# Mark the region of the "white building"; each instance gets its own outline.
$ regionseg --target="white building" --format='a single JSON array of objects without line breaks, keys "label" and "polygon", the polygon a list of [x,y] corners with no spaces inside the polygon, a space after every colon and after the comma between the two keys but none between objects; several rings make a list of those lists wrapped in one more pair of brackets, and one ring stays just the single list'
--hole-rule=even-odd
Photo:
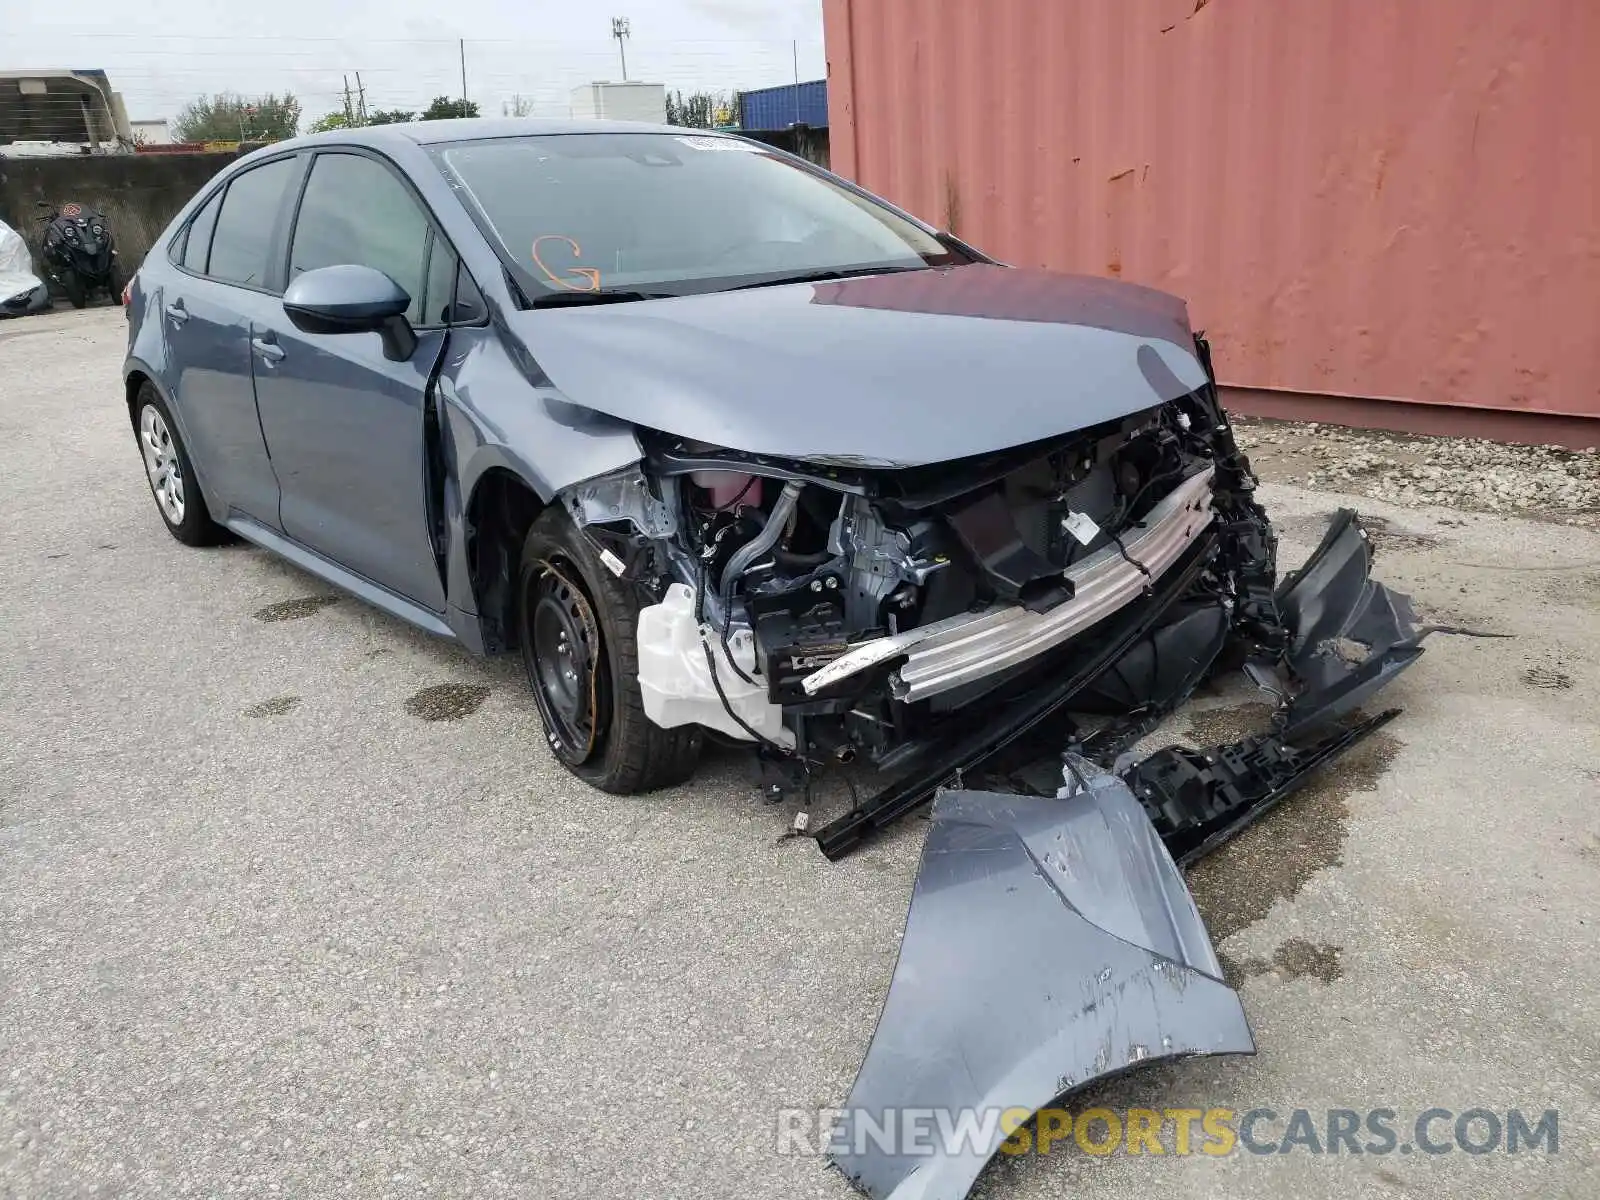
[{"label": "white building", "polygon": [[571,91],[571,116],[581,119],[629,120],[664,124],[666,119],[666,101],[665,84],[657,83],[598,81],[576,87]]},{"label": "white building", "polygon": [[129,122],[135,145],[167,145],[172,143],[167,119],[161,119],[133,120]]}]

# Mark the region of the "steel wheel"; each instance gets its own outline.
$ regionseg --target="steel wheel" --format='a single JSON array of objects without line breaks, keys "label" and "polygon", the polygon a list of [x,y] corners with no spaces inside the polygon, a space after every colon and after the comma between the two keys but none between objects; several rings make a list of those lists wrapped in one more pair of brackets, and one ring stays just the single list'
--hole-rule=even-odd
[{"label": "steel wheel", "polygon": [[531,671],[537,700],[554,747],[563,758],[575,763],[585,761],[595,749],[610,702],[609,685],[600,669],[601,646],[597,623],[586,595],[557,568],[548,563],[531,584],[526,611],[524,635],[532,649]]},{"label": "steel wheel", "polygon": [[185,508],[183,472],[176,446],[163,416],[153,405],[146,405],[140,413],[140,442],[152,489],[158,503],[169,521],[175,525],[183,523]]},{"label": "steel wheel", "polygon": [[595,546],[560,504],[551,504],[535,517],[523,538],[517,564],[514,600],[514,636],[548,745],[558,761],[576,777],[606,792],[632,796],[681,783],[693,773],[703,737],[698,726],[661,727],[647,717],[639,684],[637,624],[644,593],[613,574],[599,559]]}]

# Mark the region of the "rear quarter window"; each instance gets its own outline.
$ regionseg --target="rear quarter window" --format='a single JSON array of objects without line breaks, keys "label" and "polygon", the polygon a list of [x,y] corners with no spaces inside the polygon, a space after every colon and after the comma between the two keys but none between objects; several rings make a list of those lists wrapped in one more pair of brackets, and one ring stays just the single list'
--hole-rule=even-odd
[{"label": "rear quarter window", "polygon": [[223,197],[220,192],[208,201],[190,223],[182,243],[181,265],[188,270],[201,274],[206,272],[212,236]]}]

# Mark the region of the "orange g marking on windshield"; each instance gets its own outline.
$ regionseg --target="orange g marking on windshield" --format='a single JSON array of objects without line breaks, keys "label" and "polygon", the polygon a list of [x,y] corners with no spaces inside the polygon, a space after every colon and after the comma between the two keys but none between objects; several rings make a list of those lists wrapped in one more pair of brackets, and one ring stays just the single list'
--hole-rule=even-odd
[{"label": "orange g marking on windshield", "polygon": [[568,267],[561,276],[541,259],[540,244],[552,240],[567,243],[575,259],[582,254],[581,248],[575,240],[564,235],[548,234],[535,237],[531,247],[532,261],[551,282],[558,287],[575,291],[599,291],[601,284],[599,269],[587,267]]}]

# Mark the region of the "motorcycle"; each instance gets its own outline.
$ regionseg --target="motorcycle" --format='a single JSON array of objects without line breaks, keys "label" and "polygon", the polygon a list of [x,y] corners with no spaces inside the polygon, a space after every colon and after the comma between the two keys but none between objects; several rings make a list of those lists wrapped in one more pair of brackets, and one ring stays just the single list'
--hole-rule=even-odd
[{"label": "motorcycle", "polygon": [[38,219],[46,225],[43,241],[42,263],[50,278],[59,284],[74,308],[83,309],[94,292],[104,289],[115,303],[121,304],[122,282],[113,236],[104,215],[97,210],[74,202],[66,203],[57,208],[46,201],[39,201],[39,207],[49,210]]}]

